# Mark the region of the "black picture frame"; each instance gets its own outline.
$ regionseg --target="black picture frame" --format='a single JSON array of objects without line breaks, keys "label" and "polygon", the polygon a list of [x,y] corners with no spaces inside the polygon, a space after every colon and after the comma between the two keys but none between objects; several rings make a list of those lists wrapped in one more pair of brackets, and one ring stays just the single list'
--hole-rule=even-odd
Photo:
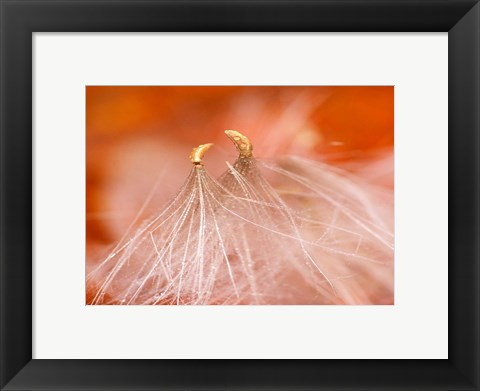
[{"label": "black picture frame", "polygon": [[[292,390],[349,389],[479,390],[479,292],[479,206],[480,10],[479,0],[396,0],[202,1],[106,0],[58,1],[0,0],[1,25],[0,124],[1,172],[0,249],[1,281],[0,386],[2,390],[78,390],[227,389]],[[32,32],[53,32],[209,31],[302,32],[308,31],[383,32],[448,32],[449,144],[449,212],[449,360],[32,360],[32,48]]]}]

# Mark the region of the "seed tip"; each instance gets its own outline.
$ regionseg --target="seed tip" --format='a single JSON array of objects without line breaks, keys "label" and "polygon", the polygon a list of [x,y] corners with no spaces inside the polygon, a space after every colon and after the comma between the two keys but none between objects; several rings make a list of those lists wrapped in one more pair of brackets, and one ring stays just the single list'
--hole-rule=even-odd
[{"label": "seed tip", "polygon": [[241,157],[251,157],[253,154],[253,146],[250,140],[244,135],[238,131],[234,130],[225,130],[225,133],[230,140],[234,143]]},{"label": "seed tip", "polygon": [[213,143],[208,143],[206,144],[202,144],[197,147],[193,148],[191,153],[189,157],[190,161],[195,165],[201,165],[202,163],[202,159],[207,150],[212,146],[213,146]]}]

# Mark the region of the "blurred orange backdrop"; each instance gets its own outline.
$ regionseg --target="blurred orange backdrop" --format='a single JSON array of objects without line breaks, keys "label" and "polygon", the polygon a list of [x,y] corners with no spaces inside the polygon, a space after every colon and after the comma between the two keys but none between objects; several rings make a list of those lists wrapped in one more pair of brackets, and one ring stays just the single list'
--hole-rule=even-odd
[{"label": "blurred orange backdrop", "polygon": [[[206,167],[215,175],[226,169],[221,160],[231,159],[236,154],[222,132],[226,129],[236,129],[246,134],[254,143],[256,157],[269,158],[283,154],[295,154],[340,165],[371,178],[372,171],[361,171],[367,161],[380,178],[379,182],[388,188],[393,188],[394,96],[394,88],[390,86],[352,87],[282,87],[235,86],[219,87],[212,86],[172,87],[88,86],[86,90],[87,198],[87,263],[99,247],[108,245],[117,240],[142,203],[161,169],[167,170],[162,190],[166,200],[171,197],[182,183],[189,169],[188,155],[193,147],[206,142],[214,142],[217,147],[217,159],[214,151],[208,152],[215,157],[206,160]],[[375,162],[386,162],[389,167],[375,166]]]}]

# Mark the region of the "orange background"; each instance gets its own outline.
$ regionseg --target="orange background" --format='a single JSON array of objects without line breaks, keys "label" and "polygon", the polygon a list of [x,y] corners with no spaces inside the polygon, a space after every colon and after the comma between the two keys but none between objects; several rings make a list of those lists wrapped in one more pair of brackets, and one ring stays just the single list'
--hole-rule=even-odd
[{"label": "orange background", "polygon": [[[223,129],[236,129],[246,134],[253,141],[257,158],[267,158],[289,153],[327,161],[339,165],[357,167],[367,161],[371,162],[393,152],[394,88],[390,86],[380,87],[140,87],[118,87],[88,86],[86,90],[87,196],[87,261],[97,247],[110,244],[115,241],[145,197],[150,183],[156,179],[156,172],[166,159],[171,163],[169,186],[165,185],[165,198],[169,198],[183,181],[189,168],[188,155],[193,147],[206,142],[215,142],[218,156],[231,158],[235,153],[223,134]],[[217,163],[209,165],[205,164],[216,174]],[[393,178],[387,178],[386,184],[392,187]]]}]

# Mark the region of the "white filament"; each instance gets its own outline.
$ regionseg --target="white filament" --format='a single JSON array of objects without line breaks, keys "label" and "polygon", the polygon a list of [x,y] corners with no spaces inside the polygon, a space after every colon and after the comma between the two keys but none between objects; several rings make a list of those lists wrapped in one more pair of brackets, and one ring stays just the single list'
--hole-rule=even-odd
[{"label": "white filament", "polygon": [[299,158],[288,158],[281,162],[259,164],[265,175],[281,185],[272,186],[265,179],[253,158],[240,158],[217,180],[211,178],[202,165],[195,165],[179,193],[162,211],[146,220],[134,231],[129,231],[108,256],[88,276],[88,282],[99,286],[91,304],[375,304],[380,297],[393,297],[393,237],[391,200],[348,175],[329,166]]}]

